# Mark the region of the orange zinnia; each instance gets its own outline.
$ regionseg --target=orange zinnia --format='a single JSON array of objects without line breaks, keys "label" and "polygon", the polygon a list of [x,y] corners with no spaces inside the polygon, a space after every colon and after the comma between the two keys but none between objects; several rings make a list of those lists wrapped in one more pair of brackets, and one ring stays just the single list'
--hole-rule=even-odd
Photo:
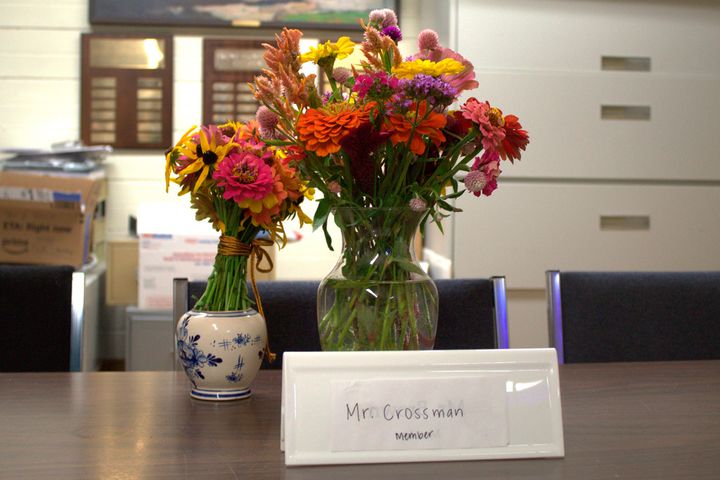
[{"label": "orange zinnia", "polygon": [[325,156],[340,151],[340,142],[351,132],[369,119],[369,111],[375,105],[371,103],[359,109],[355,106],[338,104],[322,109],[308,109],[299,119],[297,129],[301,141],[304,145],[306,150],[315,152],[319,156]]},{"label": "orange zinnia", "polygon": [[412,109],[405,114],[394,114],[388,117],[386,123],[386,128],[391,134],[390,139],[394,146],[400,143],[409,143],[410,150],[417,155],[425,154],[426,146],[423,136],[427,136],[437,147],[446,140],[441,130],[446,125],[447,121],[445,115],[435,112],[427,113],[427,107],[426,102],[422,102],[418,105],[417,112]]}]

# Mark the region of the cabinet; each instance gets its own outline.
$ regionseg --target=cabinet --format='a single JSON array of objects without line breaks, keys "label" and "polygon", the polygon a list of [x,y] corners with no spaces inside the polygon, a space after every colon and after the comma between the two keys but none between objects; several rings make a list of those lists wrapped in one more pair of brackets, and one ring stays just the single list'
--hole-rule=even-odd
[{"label": "cabinet", "polygon": [[451,7],[450,45],[473,62],[480,87],[472,95],[498,105],[506,113],[517,114],[532,140],[520,163],[504,163],[498,190],[489,198],[464,195],[456,203],[464,211],[453,218],[449,236],[441,241],[431,238],[425,248],[447,256],[454,277],[507,276],[510,341],[513,347],[547,346],[544,277],[546,269],[612,270],[720,270],[720,148],[715,138],[720,126],[720,3],[708,0],[689,3],[670,0],[639,2],[551,0],[460,0]]},{"label": "cabinet", "polygon": [[127,371],[144,371],[173,370],[175,365],[174,342],[174,332],[175,322],[172,317],[172,312],[168,310],[147,310],[129,306],[126,311],[126,353],[125,358]]}]

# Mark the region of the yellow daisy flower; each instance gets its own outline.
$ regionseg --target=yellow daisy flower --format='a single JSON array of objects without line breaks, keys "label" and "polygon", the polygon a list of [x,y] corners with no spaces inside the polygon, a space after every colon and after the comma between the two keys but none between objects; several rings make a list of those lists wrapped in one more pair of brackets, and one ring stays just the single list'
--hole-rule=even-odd
[{"label": "yellow daisy flower", "polygon": [[403,62],[398,66],[392,69],[393,74],[399,78],[410,79],[419,74],[429,75],[435,77],[445,74],[451,75],[460,73],[466,68],[459,62],[449,57],[438,62],[418,59],[407,62]]},{"label": "yellow daisy flower", "polygon": [[310,51],[305,53],[300,56],[301,63],[312,61],[316,64],[325,58],[334,57],[337,59],[342,59],[347,57],[353,53],[355,47],[355,43],[351,41],[349,37],[343,36],[338,39],[337,42],[332,42],[328,41],[315,47],[310,46]]}]

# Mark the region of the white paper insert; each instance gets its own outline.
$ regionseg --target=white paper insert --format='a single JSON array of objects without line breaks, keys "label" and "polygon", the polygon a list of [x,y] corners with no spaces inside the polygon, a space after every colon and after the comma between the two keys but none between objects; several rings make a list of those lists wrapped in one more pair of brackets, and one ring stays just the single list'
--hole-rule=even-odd
[{"label": "white paper insert", "polygon": [[505,376],[500,375],[484,375],[446,378],[383,379],[356,381],[336,380],[331,383],[331,451],[345,451],[413,450],[424,449],[451,449],[499,447],[508,445],[508,426]]}]

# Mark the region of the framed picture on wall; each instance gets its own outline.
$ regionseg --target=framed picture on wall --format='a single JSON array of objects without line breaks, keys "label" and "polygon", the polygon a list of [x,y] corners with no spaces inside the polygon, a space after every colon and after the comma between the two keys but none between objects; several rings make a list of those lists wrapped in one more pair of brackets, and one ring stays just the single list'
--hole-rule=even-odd
[{"label": "framed picture on wall", "polygon": [[371,10],[384,8],[399,9],[399,0],[222,0],[89,0],[91,24],[120,24],[127,25],[142,24],[182,26],[253,27],[279,28],[285,26],[299,28],[337,29],[359,29],[358,18],[366,18]]}]

